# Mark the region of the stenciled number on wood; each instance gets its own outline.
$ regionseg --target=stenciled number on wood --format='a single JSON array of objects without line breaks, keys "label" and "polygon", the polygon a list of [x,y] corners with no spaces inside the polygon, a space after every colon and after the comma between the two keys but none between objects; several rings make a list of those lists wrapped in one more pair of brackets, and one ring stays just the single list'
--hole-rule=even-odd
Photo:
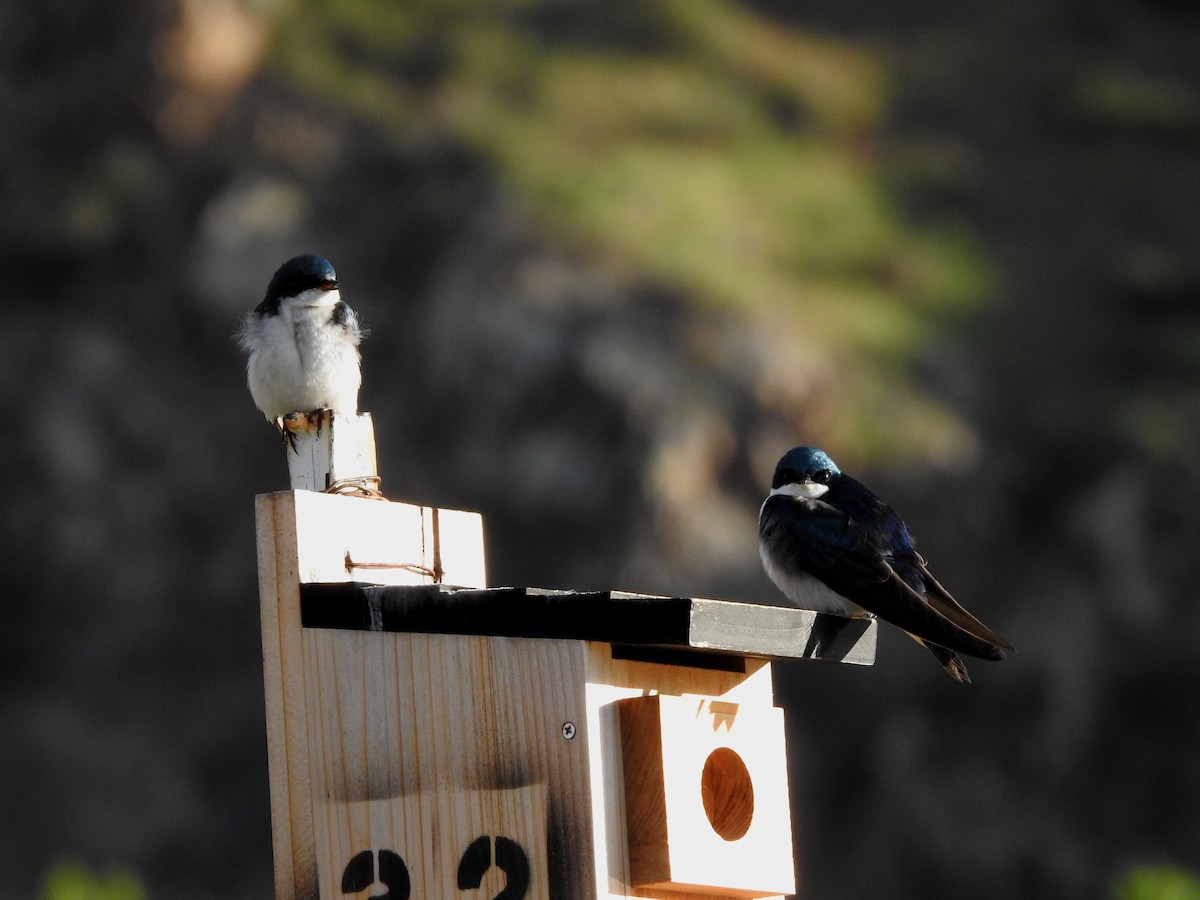
[{"label": "stenciled number on wood", "polygon": [[358,853],[348,863],[342,876],[342,892],[346,894],[357,893],[366,889],[378,881],[389,889],[383,895],[373,896],[369,900],[411,900],[411,883],[407,866],[402,858],[391,850],[381,849],[378,854],[378,880],[375,871],[375,855],[370,849]]},{"label": "stenciled number on wood", "polygon": [[[492,900],[520,900],[526,896],[530,882],[530,866],[525,852],[517,842],[504,836],[496,836],[494,841],[495,849],[495,863],[506,875],[506,886]],[[463,855],[458,870],[457,883],[460,890],[476,889],[481,885],[484,874],[492,865],[492,839],[485,835],[472,842]]]},{"label": "stenciled number on wood", "polygon": [[[481,886],[484,875],[493,865],[492,850],[495,846],[495,864],[506,876],[505,887],[491,900],[521,900],[527,895],[530,884],[530,867],[527,855],[518,842],[501,835],[494,838],[484,835],[473,841],[462,854],[457,874],[457,888],[462,891],[477,889]],[[360,851],[347,863],[342,878],[342,893],[347,894],[358,893],[372,886],[377,881],[388,889],[385,894],[373,896],[369,900],[411,900],[411,882],[408,868],[401,856],[388,849],[378,851],[378,877],[376,877],[376,854],[369,850]]]}]

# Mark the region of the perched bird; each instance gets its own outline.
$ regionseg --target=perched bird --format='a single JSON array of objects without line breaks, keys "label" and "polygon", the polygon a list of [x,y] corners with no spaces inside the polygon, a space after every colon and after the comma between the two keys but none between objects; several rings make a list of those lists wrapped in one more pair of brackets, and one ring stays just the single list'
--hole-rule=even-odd
[{"label": "perched bird", "polygon": [[310,413],[325,408],[347,415],[356,414],[361,381],[359,345],[364,333],[354,312],[341,300],[335,270],[327,260],[314,255],[300,255],[285,262],[273,275],[262,302],[246,317],[238,334],[239,345],[248,353],[248,386],[256,406],[284,432],[282,417],[294,412]]},{"label": "perched bird", "polygon": [[768,576],[792,602],[803,608],[854,616],[874,615],[897,626],[932,653],[952,677],[961,682],[971,681],[959,653],[990,660],[1000,660],[1013,646],[966,611],[930,573],[925,559],[917,552],[905,524],[894,510],[858,481],[843,473],[825,451],[801,446],[788,451],[776,466],[769,494],[759,512],[759,551]]}]

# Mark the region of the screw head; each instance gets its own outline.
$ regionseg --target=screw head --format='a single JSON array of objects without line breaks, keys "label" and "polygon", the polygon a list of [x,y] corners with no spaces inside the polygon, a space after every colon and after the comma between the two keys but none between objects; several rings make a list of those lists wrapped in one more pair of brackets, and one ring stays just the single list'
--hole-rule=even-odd
[{"label": "screw head", "polygon": [[575,737],[577,730],[574,723],[568,721],[563,724],[561,731],[563,738],[569,741]]}]

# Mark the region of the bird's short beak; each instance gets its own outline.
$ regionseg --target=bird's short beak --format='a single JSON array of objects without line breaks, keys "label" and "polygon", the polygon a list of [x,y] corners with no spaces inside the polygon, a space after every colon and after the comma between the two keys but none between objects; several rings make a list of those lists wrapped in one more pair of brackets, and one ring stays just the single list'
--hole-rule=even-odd
[{"label": "bird's short beak", "polygon": [[330,279],[319,285],[319,289],[325,291],[336,290],[338,287],[338,283],[335,279]]}]

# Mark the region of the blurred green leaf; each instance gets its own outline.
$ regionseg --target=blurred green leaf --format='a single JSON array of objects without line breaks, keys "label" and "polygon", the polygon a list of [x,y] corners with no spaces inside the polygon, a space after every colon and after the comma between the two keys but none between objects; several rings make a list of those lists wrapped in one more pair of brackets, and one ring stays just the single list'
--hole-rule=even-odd
[{"label": "blurred green leaf", "polygon": [[1114,886],[1114,896],[1119,900],[1200,900],[1200,878],[1186,870],[1169,866],[1139,866],[1130,870],[1120,877]]},{"label": "blurred green leaf", "polygon": [[1157,78],[1125,67],[1109,66],[1086,73],[1079,83],[1076,92],[1081,113],[1090,120],[1110,126],[1157,127],[1168,129],[1194,128],[1200,124],[1200,93],[1184,82]]},{"label": "blurred green leaf", "polygon": [[53,864],[44,877],[40,900],[145,900],[146,892],[137,878],[130,873],[117,869],[98,875],[79,862],[66,861]]}]

